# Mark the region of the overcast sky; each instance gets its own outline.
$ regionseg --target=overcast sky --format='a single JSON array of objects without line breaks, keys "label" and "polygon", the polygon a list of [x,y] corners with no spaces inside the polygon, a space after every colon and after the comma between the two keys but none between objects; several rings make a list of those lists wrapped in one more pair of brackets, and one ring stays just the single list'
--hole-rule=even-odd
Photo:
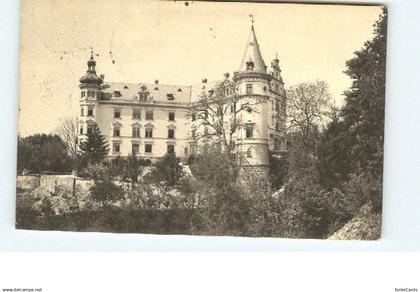
[{"label": "overcast sky", "polygon": [[106,81],[149,82],[159,79],[159,83],[189,85],[200,83],[203,77],[210,80],[220,79],[225,72],[232,72],[238,69],[250,30],[250,14],[254,14],[257,37],[265,63],[269,65],[277,52],[286,86],[318,79],[328,82],[333,97],[340,103],[343,91],[349,88],[351,81],[344,73],[346,60],[352,58],[354,51],[360,49],[365,41],[372,38],[374,23],[382,12],[379,6],[360,6],[232,3],[206,3],[194,2],[187,5],[183,2],[155,2],[131,0],[112,0],[66,1],[44,0],[40,1],[23,1],[21,25],[20,94],[20,134],[25,136],[34,133],[46,133],[53,132],[62,119],[71,115],[77,115],[79,98],[78,79],[86,72],[86,63],[90,55],[90,47],[94,48],[98,74],[104,73]]}]

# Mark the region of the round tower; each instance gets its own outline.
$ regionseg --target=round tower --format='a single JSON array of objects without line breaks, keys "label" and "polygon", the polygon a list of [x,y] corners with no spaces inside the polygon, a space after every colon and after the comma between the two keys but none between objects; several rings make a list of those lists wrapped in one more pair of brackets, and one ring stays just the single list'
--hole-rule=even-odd
[{"label": "round tower", "polygon": [[84,139],[90,128],[96,122],[96,118],[98,105],[98,100],[100,99],[101,91],[101,85],[103,81],[102,76],[98,77],[96,73],[96,62],[93,56],[93,51],[91,51],[91,56],[87,63],[88,69],[84,76],[80,78],[80,82],[79,86],[81,93],[80,97],[79,128],[79,135],[80,139]]},{"label": "round tower", "polygon": [[268,151],[269,139],[268,124],[270,111],[269,102],[270,96],[269,92],[270,86],[271,75],[267,73],[267,68],[262,57],[256,36],[254,27],[252,24],[250,34],[240,66],[239,71],[235,72],[234,79],[237,85],[238,93],[241,98],[241,104],[244,109],[240,116],[243,127],[241,129],[236,141],[237,149],[242,155],[242,167],[244,172],[257,172],[268,176],[269,162],[269,155]]}]

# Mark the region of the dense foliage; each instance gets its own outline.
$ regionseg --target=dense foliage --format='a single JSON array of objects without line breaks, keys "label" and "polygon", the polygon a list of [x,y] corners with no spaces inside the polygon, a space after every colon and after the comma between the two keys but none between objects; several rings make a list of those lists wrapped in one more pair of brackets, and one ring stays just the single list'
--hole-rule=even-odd
[{"label": "dense foliage", "polygon": [[47,171],[52,172],[69,172],[72,168],[72,162],[67,152],[66,145],[58,135],[37,134],[22,138],[18,137],[18,146],[17,169],[22,171],[23,170],[33,173],[38,173]]}]

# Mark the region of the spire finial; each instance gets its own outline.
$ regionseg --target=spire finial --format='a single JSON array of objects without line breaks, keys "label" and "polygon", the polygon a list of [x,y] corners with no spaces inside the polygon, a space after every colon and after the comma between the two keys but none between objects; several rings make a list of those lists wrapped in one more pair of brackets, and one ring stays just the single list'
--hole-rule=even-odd
[{"label": "spire finial", "polygon": [[93,54],[93,49],[91,46],[90,50],[91,48],[91,60],[93,60],[94,59]]},{"label": "spire finial", "polygon": [[251,14],[249,14],[249,16],[251,19],[251,27],[253,30],[254,26],[254,16]]}]

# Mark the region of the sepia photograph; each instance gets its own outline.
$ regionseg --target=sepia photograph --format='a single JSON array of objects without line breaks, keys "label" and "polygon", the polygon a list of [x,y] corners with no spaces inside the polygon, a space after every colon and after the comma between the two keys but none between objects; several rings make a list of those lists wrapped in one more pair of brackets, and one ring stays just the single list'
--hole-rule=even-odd
[{"label": "sepia photograph", "polygon": [[376,240],[381,238],[384,142],[387,18],[387,8],[381,5],[176,1],[95,0],[45,1],[26,0],[21,2],[19,72],[19,100],[16,201],[16,229],[88,232],[328,239],[333,240]]}]

